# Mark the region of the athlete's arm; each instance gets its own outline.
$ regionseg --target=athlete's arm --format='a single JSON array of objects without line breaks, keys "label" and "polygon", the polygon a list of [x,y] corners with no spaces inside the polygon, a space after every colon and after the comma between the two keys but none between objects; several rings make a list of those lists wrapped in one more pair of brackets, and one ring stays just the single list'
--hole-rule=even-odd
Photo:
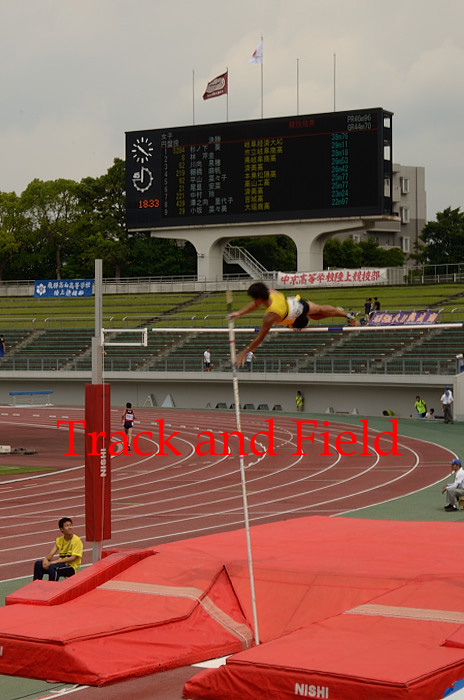
[{"label": "athlete's arm", "polygon": [[233,319],[236,318],[240,317],[256,310],[260,307],[259,306],[256,301],[257,300],[253,300],[239,311],[233,312],[229,314],[229,318]]},{"label": "athlete's arm", "polygon": [[265,314],[261,327],[255,339],[243,350],[238,355],[235,362],[236,366],[243,366],[248,352],[257,348],[263,341],[269,332],[272,326],[282,320],[280,316],[273,312]]}]

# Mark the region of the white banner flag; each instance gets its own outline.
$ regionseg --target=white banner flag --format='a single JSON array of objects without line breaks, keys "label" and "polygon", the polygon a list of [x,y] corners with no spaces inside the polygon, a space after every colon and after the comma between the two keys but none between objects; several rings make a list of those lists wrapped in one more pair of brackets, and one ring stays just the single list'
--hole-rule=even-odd
[{"label": "white banner flag", "polygon": [[329,270],[314,272],[285,273],[281,272],[278,273],[278,280],[279,286],[286,287],[302,288],[340,286],[358,286],[380,284],[385,284],[388,280],[387,272],[386,268],[372,268],[368,269],[351,269]]},{"label": "white banner flag", "polygon": [[263,40],[261,40],[258,46],[253,53],[249,60],[250,65],[251,64],[261,64],[263,61]]}]

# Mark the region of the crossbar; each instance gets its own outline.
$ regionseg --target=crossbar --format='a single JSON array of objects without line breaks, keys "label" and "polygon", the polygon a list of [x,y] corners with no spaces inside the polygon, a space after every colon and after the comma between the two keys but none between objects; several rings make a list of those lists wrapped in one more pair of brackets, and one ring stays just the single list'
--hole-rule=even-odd
[{"label": "crossbar", "polygon": [[[373,331],[417,329],[426,330],[449,328],[461,328],[464,324],[458,321],[453,323],[417,324],[410,324],[390,326],[358,326],[360,327],[344,326],[312,327],[310,328],[294,329],[290,327],[272,327],[269,332],[281,332],[285,333],[292,332],[308,332],[312,333],[323,332],[362,332]],[[152,329],[153,332],[197,333],[228,333],[228,328],[188,328],[184,327],[164,328],[157,327]],[[250,333],[260,331],[259,327],[235,328],[235,333]]]},{"label": "crossbar", "polygon": [[[135,346],[142,346],[146,347],[148,343],[148,328],[124,329],[107,329],[101,328],[101,345],[112,346],[126,347]],[[113,342],[105,340],[105,334],[119,334],[121,333],[138,333],[142,336],[140,342]]]}]

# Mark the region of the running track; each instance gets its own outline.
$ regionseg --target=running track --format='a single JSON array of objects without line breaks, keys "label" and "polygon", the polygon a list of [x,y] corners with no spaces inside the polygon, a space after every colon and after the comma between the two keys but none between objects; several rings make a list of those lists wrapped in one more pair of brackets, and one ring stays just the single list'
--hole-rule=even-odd
[{"label": "running track", "polygon": [[[250,525],[309,515],[335,515],[387,501],[419,490],[442,480],[449,470],[446,465],[454,455],[440,446],[398,436],[397,447],[400,456],[378,454],[392,450],[394,442],[389,434],[379,437],[377,453],[373,448],[378,432],[369,430],[368,449],[363,448],[363,424],[347,425],[319,420],[317,426],[305,425],[302,430],[305,436],[315,433],[314,441],[303,440],[298,454],[297,420],[308,418],[303,414],[292,417],[242,414],[242,432],[245,437],[243,463],[246,475]],[[151,455],[116,456],[112,461],[112,540],[103,544],[108,547],[140,547],[243,527],[243,505],[237,437],[230,438],[231,453],[224,453],[222,432],[236,430],[233,412],[203,412],[151,409],[138,409],[134,432],[152,432],[152,437],[144,436],[139,439],[139,449]],[[33,561],[47,553],[57,534],[57,520],[64,515],[72,516],[76,533],[84,537],[85,526],[83,433],[76,430],[75,449],[79,456],[63,456],[68,452],[69,432],[65,426],[57,430],[57,421],[83,420],[83,409],[51,407],[2,408],[0,412],[0,444],[36,449],[37,454],[28,456],[0,455],[0,464],[54,467],[54,472],[0,476],[0,581],[31,575]],[[158,453],[160,420],[164,420],[164,438],[178,432],[169,442],[181,453],[175,456],[167,446],[164,457]],[[346,430],[356,436],[356,444],[345,443],[342,449],[355,455],[341,456],[334,448],[337,437]],[[201,456],[195,451],[206,439],[205,430],[214,435],[216,456],[208,443],[202,448],[208,454]],[[273,455],[269,454],[268,438],[257,433],[270,430],[266,420],[273,420]],[[112,410],[112,431],[120,430],[120,410]],[[83,563],[91,563],[91,546],[85,544]],[[250,440],[254,440],[255,450],[266,454],[257,456],[250,448]],[[391,423],[386,421],[385,430],[391,430]]]}]

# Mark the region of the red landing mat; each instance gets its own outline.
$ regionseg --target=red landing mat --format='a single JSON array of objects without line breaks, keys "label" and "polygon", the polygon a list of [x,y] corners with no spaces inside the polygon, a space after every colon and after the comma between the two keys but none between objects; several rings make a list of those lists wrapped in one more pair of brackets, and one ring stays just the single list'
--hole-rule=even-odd
[{"label": "red landing mat", "polygon": [[[185,685],[185,697],[197,699],[251,700],[310,697],[338,700],[385,700],[405,698],[438,700],[451,683],[464,677],[464,561],[458,555],[457,543],[464,539],[464,524],[375,521],[320,517],[310,517],[251,528],[260,645],[252,649],[252,616],[245,534],[243,530],[165,544],[141,559],[124,568],[118,560],[118,571],[96,565],[95,585],[86,569],[85,592],[77,596],[67,589],[67,602],[53,604],[64,597],[50,596],[44,603],[43,581],[40,595],[33,595],[34,583],[14,595],[13,603],[0,610],[0,673],[42,678],[58,680],[93,685],[102,685],[226,654],[234,654],[222,668],[197,675]],[[83,588],[79,573],[65,584]],[[49,583],[53,591],[62,583]]]}]

